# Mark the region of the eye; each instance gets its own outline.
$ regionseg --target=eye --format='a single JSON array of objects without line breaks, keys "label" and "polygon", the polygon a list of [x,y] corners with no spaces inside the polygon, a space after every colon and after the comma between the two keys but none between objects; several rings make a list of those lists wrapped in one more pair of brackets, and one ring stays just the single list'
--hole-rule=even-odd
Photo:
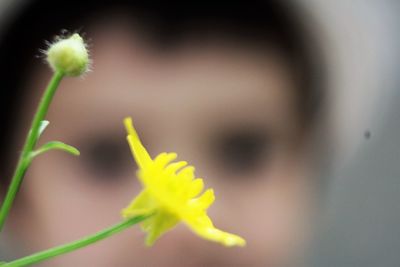
[{"label": "eye", "polygon": [[270,138],[268,136],[264,131],[256,129],[252,130],[239,129],[235,130],[226,131],[218,135],[215,139],[213,148],[214,154],[217,164],[231,172],[240,173],[246,173],[257,170],[258,167],[262,164],[263,160],[270,150],[271,146]]},{"label": "eye", "polygon": [[90,173],[91,176],[98,180],[109,181],[115,181],[123,177],[127,177],[129,172],[130,175],[136,166],[131,156],[128,145],[125,141],[125,139],[118,136],[100,136],[98,137],[92,138],[82,146],[81,153],[82,158],[81,161],[86,171]]}]

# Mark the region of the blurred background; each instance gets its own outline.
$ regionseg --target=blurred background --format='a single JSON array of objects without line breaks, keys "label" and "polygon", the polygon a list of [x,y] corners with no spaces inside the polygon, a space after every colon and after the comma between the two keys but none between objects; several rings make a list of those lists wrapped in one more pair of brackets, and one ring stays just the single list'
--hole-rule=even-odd
[{"label": "blurred background", "polygon": [[[333,141],[332,160],[329,170],[326,170],[327,184],[321,200],[322,212],[314,238],[315,240],[308,254],[309,265],[319,267],[367,267],[371,266],[393,267],[400,266],[400,116],[400,31],[400,1],[394,0],[337,0],[333,1],[317,0],[297,0],[298,4],[305,8],[311,16],[310,20],[314,23],[326,57],[330,86],[327,99],[332,121],[331,134]],[[8,20],[20,6],[28,1],[0,0],[0,27],[7,27]],[[0,253],[6,250],[6,245],[0,242]]]},{"label": "blurred background", "polygon": [[319,17],[319,21],[325,25],[328,43],[331,49],[334,63],[333,67],[338,76],[335,80],[335,101],[336,127],[342,131],[342,154],[338,156],[337,165],[332,175],[326,201],[327,211],[323,224],[320,239],[314,251],[314,266],[398,266],[400,262],[399,252],[400,246],[400,168],[398,162],[400,155],[399,134],[400,130],[399,85],[400,56],[398,27],[400,23],[399,17],[400,5],[399,1],[369,1],[306,1],[316,12]]}]

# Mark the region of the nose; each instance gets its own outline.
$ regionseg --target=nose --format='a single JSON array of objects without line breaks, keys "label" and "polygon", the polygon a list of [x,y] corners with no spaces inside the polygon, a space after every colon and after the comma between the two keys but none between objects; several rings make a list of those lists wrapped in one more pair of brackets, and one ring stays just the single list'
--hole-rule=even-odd
[{"label": "nose", "polygon": [[154,247],[158,251],[153,255],[157,255],[165,261],[163,266],[214,266],[213,262],[221,262],[223,254],[219,249],[220,245],[209,242],[196,236],[187,226],[182,223],[180,223],[177,227],[172,230],[172,232],[168,232],[158,240]]}]

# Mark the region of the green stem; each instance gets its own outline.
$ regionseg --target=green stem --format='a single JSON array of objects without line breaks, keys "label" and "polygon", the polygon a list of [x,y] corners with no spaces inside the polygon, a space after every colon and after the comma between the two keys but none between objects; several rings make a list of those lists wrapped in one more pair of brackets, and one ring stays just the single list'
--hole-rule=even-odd
[{"label": "green stem", "polygon": [[27,137],[19,160],[13,177],[9,186],[9,188],[3,202],[2,206],[0,210],[0,232],[1,232],[14,200],[17,193],[20,187],[25,173],[27,169],[30,164],[31,160],[30,154],[34,148],[37,142],[39,135],[39,129],[41,122],[45,117],[47,113],[50,103],[61,81],[65,74],[61,72],[55,72],[45,91],[45,92],[40,102],[36,113],[33,119],[32,125]]},{"label": "green stem", "polygon": [[111,227],[101,231],[93,235],[88,236],[79,240],[63,245],[56,247],[21,258],[11,262],[6,263],[0,267],[16,267],[27,266],[33,264],[64,254],[68,253],[102,240],[113,235],[118,233],[146,219],[152,215],[141,215],[129,219],[119,223]]}]

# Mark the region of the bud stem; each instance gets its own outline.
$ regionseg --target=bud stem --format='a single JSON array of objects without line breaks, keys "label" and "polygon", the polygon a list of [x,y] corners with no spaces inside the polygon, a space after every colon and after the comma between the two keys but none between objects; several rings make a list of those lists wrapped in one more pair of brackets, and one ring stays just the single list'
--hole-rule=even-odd
[{"label": "bud stem", "polygon": [[13,177],[11,181],[6,195],[0,210],[0,232],[1,232],[14,200],[17,193],[20,187],[25,173],[30,164],[31,160],[30,155],[34,148],[37,142],[39,135],[39,129],[42,121],[45,117],[48,111],[49,106],[52,99],[64,75],[61,71],[54,72],[54,73],[52,78],[48,85],[40,102],[36,113],[33,119],[32,125],[27,137],[19,160]]}]

